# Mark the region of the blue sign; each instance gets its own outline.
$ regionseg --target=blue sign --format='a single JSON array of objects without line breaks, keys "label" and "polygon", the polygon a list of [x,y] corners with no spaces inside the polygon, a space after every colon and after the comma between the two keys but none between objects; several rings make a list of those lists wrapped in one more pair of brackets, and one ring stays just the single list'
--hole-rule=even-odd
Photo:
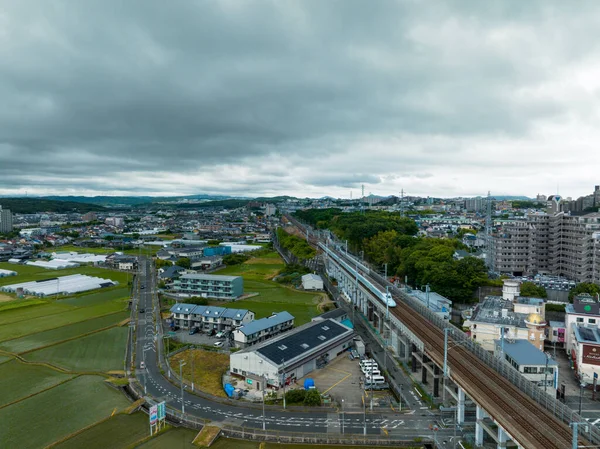
[{"label": "blue sign", "polygon": [[594,372],[594,376],[593,374],[594,379],[598,379],[598,373]]},{"label": "blue sign", "polygon": [[164,420],[166,417],[166,404],[164,401],[157,404],[157,416],[158,420]]}]

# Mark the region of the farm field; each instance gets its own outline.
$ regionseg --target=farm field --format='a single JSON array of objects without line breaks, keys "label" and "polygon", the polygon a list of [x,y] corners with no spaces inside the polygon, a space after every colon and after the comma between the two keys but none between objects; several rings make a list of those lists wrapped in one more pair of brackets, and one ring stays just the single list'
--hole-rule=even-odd
[{"label": "farm field", "polygon": [[[2,393],[0,396],[0,407],[3,407],[12,402],[56,385],[66,380],[71,379],[73,375],[61,373],[43,366],[30,365],[19,362],[15,359],[0,365],[0,390]],[[26,382],[22,381],[27,378]]]},{"label": "farm field", "polygon": [[[0,421],[3,425],[3,431],[0,437],[0,446],[8,448],[33,449],[44,447],[80,429],[111,415],[115,409],[119,410],[128,407],[129,403],[123,395],[104,384],[101,377],[93,376],[81,376],[56,387],[0,410]],[[35,432],[28,426],[35,422]]]},{"label": "farm field", "polygon": [[[192,442],[197,434],[197,432],[193,430],[184,428],[173,428],[138,446],[135,448],[144,449],[166,449],[170,448],[185,449],[197,449],[197,446],[193,445]],[[244,447],[237,446],[243,449]]]},{"label": "farm field", "polygon": [[37,319],[33,321],[28,320],[24,320],[10,324],[6,324],[0,327],[0,342],[36,333],[83,321],[100,316],[125,311],[125,304],[120,302],[108,302],[89,307],[75,308],[61,313],[57,313],[47,319]]},{"label": "farm field", "polygon": [[245,308],[254,311],[256,319],[272,315],[272,312],[287,311],[296,317],[295,323],[297,327],[308,322],[320,312],[318,307],[323,295],[295,290],[271,280],[284,266],[284,262],[275,251],[248,260],[242,264],[228,267],[214,273],[221,275],[241,275],[244,279],[244,293],[258,293],[258,296],[234,302],[221,304],[225,307],[234,308]]},{"label": "farm field", "polygon": [[108,420],[88,429],[81,433],[55,446],[54,449],[77,449],[81,448],[92,449],[103,449],[107,448],[116,449],[125,449],[130,447],[136,443],[149,436],[148,416],[141,412],[130,415],[122,414],[118,414],[112,417]]},{"label": "farm field", "polygon": [[128,326],[116,327],[90,335],[29,353],[24,357],[28,360],[48,362],[61,367],[75,371],[93,371],[102,372],[123,369],[123,361],[125,350],[125,344],[128,332]]},{"label": "farm field", "polygon": [[46,331],[11,340],[7,340],[0,344],[0,349],[14,353],[21,353],[53,344],[114,325],[124,320],[129,316],[129,312],[119,312],[117,313],[108,315],[88,320]]}]

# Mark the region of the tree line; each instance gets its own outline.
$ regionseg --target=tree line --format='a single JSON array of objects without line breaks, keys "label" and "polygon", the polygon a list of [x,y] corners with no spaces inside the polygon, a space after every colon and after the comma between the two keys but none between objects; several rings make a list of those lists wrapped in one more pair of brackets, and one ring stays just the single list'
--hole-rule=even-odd
[{"label": "tree line", "polygon": [[316,253],[315,249],[310,246],[306,241],[292,234],[287,233],[283,228],[277,228],[277,236],[279,245],[283,248],[291,252],[294,256],[300,260],[307,260],[315,257]]}]

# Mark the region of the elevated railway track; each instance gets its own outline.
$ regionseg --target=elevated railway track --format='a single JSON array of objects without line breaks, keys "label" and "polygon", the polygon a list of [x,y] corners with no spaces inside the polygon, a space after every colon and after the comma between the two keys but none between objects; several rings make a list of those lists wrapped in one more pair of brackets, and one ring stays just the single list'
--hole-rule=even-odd
[{"label": "elevated railway track", "polygon": [[[581,417],[553,398],[539,396],[538,387],[524,385],[520,375],[517,383],[507,377],[511,373],[504,368],[500,371],[486,362],[481,349],[461,332],[431,314],[424,305],[387,282],[382,276],[363,265],[359,267],[357,261],[340,251],[325,247],[316,236],[306,232],[306,228],[292,217],[288,217],[290,221],[306,233],[309,243],[325,251],[335,252],[342,263],[337,264],[363,289],[371,292],[374,300],[383,303],[382,294],[388,288],[397,306],[388,308],[388,313],[409,329],[423,344],[426,355],[437,365],[442,367],[444,362],[444,327],[452,327],[451,336],[452,340],[461,343],[452,347],[448,354],[447,360],[450,377],[471,398],[523,448],[546,449],[552,448],[563,449],[572,447],[573,433],[568,423],[582,421]],[[590,426],[587,435],[592,441],[600,441],[597,428]],[[578,447],[597,447],[581,436],[578,440]],[[539,403],[545,400],[545,406]]]}]

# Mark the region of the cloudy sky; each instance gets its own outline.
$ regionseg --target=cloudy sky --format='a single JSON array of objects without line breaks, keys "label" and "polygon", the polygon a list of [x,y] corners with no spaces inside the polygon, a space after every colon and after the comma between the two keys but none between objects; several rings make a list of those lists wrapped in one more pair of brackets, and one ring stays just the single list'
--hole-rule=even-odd
[{"label": "cloudy sky", "polygon": [[0,194],[198,194],[330,196],[358,196],[363,182],[367,193],[445,196],[492,194],[560,194],[575,197],[591,192],[600,181],[600,1],[517,1],[273,0],[269,1],[117,0],[0,0]]}]

